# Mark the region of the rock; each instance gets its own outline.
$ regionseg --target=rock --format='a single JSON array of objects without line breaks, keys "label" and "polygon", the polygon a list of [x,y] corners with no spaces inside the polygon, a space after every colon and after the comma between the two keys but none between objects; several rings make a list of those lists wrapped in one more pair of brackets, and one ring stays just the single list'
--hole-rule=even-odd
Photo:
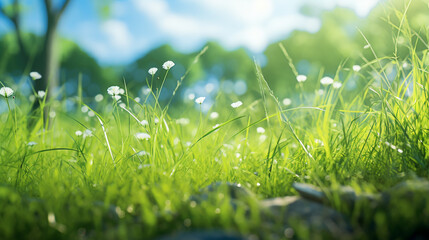
[{"label": "rock", "polygon": [[380,195],[376,194],[365,194],[367,193],[357,195],[355,191],[349,186],[341,186],[336,189],[330,189],[323,191],[319,188],[309,184],[301,183],[293,183],[292,187],[304,198],[315,202],[332,205],[336,202],[341,204],[350,210],[354,207],[357,202],[367,202],[372,204],[376,204],[380,199]]},{"label": "rock", "polygon": [[254,194],[249,190],[245,187],[244,187],[239,184],[227,182],[216,182],[211,184],[201,191],[206,192],[219,192],[219,191],[227,193],[232,199],[240,199],[245,198],[254,197]]},{"label": "rock", "polygon": [[404,200],[409,201],[429,199],[429,181],[425,179],[420,178],[413,180],[409,180],[402,182],[387,190],[382,193],[382,199],[385,204],[391,201],[392,198]]},{"label": "rock", "polygon": [[226,199],[230,199],[230,203],[235,210],[239,206],[247,208],[246,205],[251,202],[253,203],[257,201],[256,197],[251,191],[246,188],[235,183],[223,182],[216,182],[200,190],[199,194],[192,195],[189,199],[189,201],[194,201],[198,203],[205,201],[209,201],[213,203],[220,203]]},{"label": "rock", "polygon": [[266,221],[274,225],[281,224],[281,229],[285,229],[289,228],[294,229],[295,232],[299,231],[303,231],[311,235],[310,238],[313,238],[319,236],[324,239],[339,239],[350,238],[353,232],[350,224],[346,218],[340,213],[329,207],[323,205],[323,204],[295,196],[290,197],[283,197],[263,200],[260,205],[266,211],[263,211],[263,216]]},{"label": "rock", "polygon": [[292,184],[292,187],[304,198],[314,201],[322,203],[325,201],[326,197],[324,193],[318,188],[312,185],[303,183],[296,183],[296,182]]},{"label": "rock", "polygon": [[198,231],[180,232],[158,238],[158,240],[245,240],[246,238],[236,233],[221,231],[223,230],[200,230]]}]

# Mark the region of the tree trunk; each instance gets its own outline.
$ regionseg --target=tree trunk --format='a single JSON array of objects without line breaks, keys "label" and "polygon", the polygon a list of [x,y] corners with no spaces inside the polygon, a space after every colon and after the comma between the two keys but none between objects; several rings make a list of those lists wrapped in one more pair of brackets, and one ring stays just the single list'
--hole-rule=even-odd
[{"label": "tree trunk", "polygon": [[36,69],[42,74],[42,79],[36,80],[35,85],[36,91],[42,90],[44,91],[48,90],[48,97],[52,97],[55,92],[55,90],[58,86],[58,70],[59,64],[58,57],[56,51],[56,23],[48,24],[46,34],[44,39],[42,51],[40,55],[42,59],[36,59]]}]

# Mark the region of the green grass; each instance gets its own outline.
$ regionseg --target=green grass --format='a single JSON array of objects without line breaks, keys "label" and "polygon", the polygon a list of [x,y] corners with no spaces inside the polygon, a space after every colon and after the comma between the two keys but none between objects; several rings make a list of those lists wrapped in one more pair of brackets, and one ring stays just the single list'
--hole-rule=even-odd
[{"label": "green grass", "polygon": [[[171,108],[171,102],[181,100],[174,94],[167,102],[158,102],[161,88],[139,104],[123,83],[125,94],[121,95],[125,110],[106,94],[103,101],[92,105],[93,99],[72,98],[79,107],[75,112],[64,112],[66,101],[42,101],[42,106],[56,110],[56,116],[44,122],[42,112],[30,113],[31,105],[17,87],[14,98],[0,98],[8,103],[9,110],[0,115],[0,235],[2,239],[119,239],[145,239],[180,230],[214,228],[228,229],[265,238],[270,236],[261,226],[256,205],[252,207],[251,216],[247,216],[242,208],[235,211],[222,198],[196,204],[188,199],[202,188],[214,182],[236,182],[252,190],[259,199],[296,194],[291,188],[293,181],[305,182],[324,187],[334,187],[340,184],[351,185],[358,191],[374,192],[385,189],[400,181],[417,176],[428,177],[429,163],[429,115],[428,50],[417,51],[410,43],[408,56],[378,57],[373,49],[374,60],[367,60],[359,72],[352,71],[347,64],[340,66],[334,79],[343,83],[342,88],[322,87],[324,94],[299,93],[306,104],[284,107],[269,88],[259,67],[255,64],[255,72],[260,91],[258,96],[239,97],[220,93],[212,110],[205,115],[194,107],[194,103],[183,103],[179,114]],[[383,215],[376,215],[377,232],[367,235],[388,238],[392,237]],[[408,28],[405,20],[397,29],[397,36],[405,37],[412,43],[423,40]],[[365,86],[354,91],[346,91],[347,82],[359,79]],[[79,110],[81,106],[92,106],[96,116],[91,117]],[[138,140],[134,135],[139,132],[149,133],[150,140]],[[171,81],[167,71],[159,70],[157,74],[164,81]],[[76,136],[75,131],[91,130],[93,136]],[[256,127],[265,127],[266,140],[262,141],[261,134],[256,132]],[[188,118],[190,123],[184,126],[175,121],[180,117]],[[241,107],[234,109],[229,104],[238,100],[244,101]],[[219,113],[219,119],[210,119],[209,114],[214,111]],[[284,46],[280,46],[284,51],[286,60],[293,66]],[[398,73],[392,77],[389,71],[394,68]],[[149,124],[144,126],[138,122],[145,119]],[[149,87],[154,79],[150,78],[146,80]],[[37,142],[34,146],[27,145],[31,141]],[[186,75],[178,83],[178,90]]]}]

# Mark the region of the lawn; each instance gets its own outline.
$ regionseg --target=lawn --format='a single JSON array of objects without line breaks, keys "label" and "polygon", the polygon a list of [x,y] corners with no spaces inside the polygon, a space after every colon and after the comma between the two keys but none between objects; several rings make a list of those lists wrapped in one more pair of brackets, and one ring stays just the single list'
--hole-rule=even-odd
[{"label": "lawn", "polygon": [[[34,92],[31,97],[20,92],[20,87],[38,76],[27,77],[10,92],[6,82],[2,82],[0,101],[8,107],[0,116],[0,239],[151,239],[178,233],[211,230],[213,236],[223,231],[250,239],[314,238],[313,231],[304,224],[286,226],[279,220],[270,225],[261,210],[261,200],[298,195],[292,183],[310,183],[326,192],[348,185],[359,195],[390,191],[391,187],[406,180],[425,182],[429,172],[429,94],[428,49],[417,52],[411,43],[407,57],[401,60],[394,56],[377,56],[369,41],[361,50],[373,52],[373,60],[366,60],[361,66],[346,62],[338,67],[335,77],[326,77],[322,68],[318,76],[302,76],[296,70],[287,52],[287,46],[279,45],[284,54],[285,66],[292,68],[296,74],[297,97],[292,99],[278,99],[267,82],[259,65],[255,62],[255,78],[247,81],[258,86],[259,94],[239,96],[219,92],[211,109],[205,111],[200,105],[205,101],[204,96],[190,96],[183,100],[177,94],[193,65],[188,66],[188,71],[181,79],[174,79],[168,73],[174,66],[174,59],[146,73],[146,85],[150,90],[154,81],[161,81],[161,87],[145,92],[144,97],[139,97],[127,88],[126,78],[120,86],[112,86],[94,98],[86,98],[79,94],[73,98],[48,100],[44,92]],[[328,205],[348,218],[353,232],[349,238],[408,239],[428,228],[429,206],[427,196],[419,206],[399,202],[391,209],[377,210],[363,204],[347,208],[340,195],[333,194],[328,200]],[[177,89],[166,99],[160,100],[165,81],[177,81]],[[406,29],[398,31],[412,43],[421,40],[417,35]],[[350,92],[346,86],[360,78],[366,85]],[[315,93],[302,90],[306,84],[315,84]],[[208,48],[195,57],[194,65],[203,57]],[[245,197],[236,196],[237,187],[247,193]],[[38,102],[39,109],[32,109],[33,102]],[[78,107],[68,110],[70,101]],[[82,91],[80,81],[75,84]],[[328,239],[332,235],[319,235]]]}]

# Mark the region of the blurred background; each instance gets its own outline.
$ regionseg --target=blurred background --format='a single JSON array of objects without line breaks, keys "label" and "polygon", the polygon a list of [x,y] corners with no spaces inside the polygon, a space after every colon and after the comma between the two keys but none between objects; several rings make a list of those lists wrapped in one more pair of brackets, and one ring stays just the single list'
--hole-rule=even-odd
[{"label": "blurred background", "polygon": [[[156,77],[162,79],[165,72],[161,66],[166,60],[172,60],[176,64],[171,70],[160,98],[165,100],[170,97],[177,83],[191,65],[196,55],[207,45],[209,49],[191,69],[172,104],[178,106],[184,101],[192,102],[193,98],[201,96],[207,97],[202,110],[208,110],[221,92],[232,100],[260,95],[255,72],[255,62],[261,66],[265,78],[278,97],[291,99],[285,105],[297,105],[307,100],[296,96],[297,89],[312,94],[317,90],[321,76],[335,77],[340,66],[344,69],[350,69],[354,65],[365,67],[365,63],[374,59],[372,48],[378,56],[392,55],[395,48],[395,29],[400,23],[394,16],[408,7],[408,23],[419,34],[429,21],[429,6],[427,0],[406,1],[402,0],[246,0],[90,0],[0,0],[0,79],[4,84],[20,90],[17,94],[30,96],[32,91],[28,75],[32,71],[40,72],[44,78],[34,82],[36,91],[49,88],[51,96],[62,100],[77,95],[81,78],[82,95],[90,105],[95,96],[101,93],[105,95],[107,87],[114,85],[124,87],[124,80],[132,96],[145,98],[149,90],[145,80],[151,76],[147,73],[149,68],[156,66],[159,70]],[[299,74],[308,75],[308,81],[299,86],[279,43],[286,48]],[[357,75],[344,86],[347,91],[355,91],[366,84],[364,75]],[[407,56],[400,54],[410,52],[405,48],[398,48],[398,59],[407,65]],[[72,109],[75,103],[71,100],[66,107]],[[159,87],[160,82],[155,79],[154,88]]]}]

